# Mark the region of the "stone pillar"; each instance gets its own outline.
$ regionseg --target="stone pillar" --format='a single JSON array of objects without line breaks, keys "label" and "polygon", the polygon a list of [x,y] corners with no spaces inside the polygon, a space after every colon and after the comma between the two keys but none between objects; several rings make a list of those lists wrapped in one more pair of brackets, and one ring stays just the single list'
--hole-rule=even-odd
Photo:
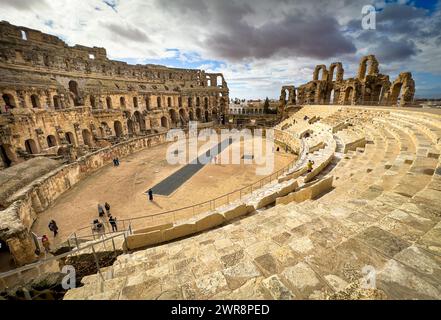
[{"label": "stone pillar", "polygon": [[6,240],[6,242],[17,266],[20,266],[34,262],[37,258],[35,252],[36,248],[31,234],[25,230],[21,232]]}]

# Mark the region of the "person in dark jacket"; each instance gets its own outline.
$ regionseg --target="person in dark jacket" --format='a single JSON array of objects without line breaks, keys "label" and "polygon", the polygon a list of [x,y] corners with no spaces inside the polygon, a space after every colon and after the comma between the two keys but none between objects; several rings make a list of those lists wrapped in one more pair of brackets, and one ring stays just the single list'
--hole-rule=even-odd
[{"label": "person in dark jacket", "polygon": [[110,216],[110,203],[109,205],[106,201],[105,204],[105,209],[108,216]]},{"label": "person in dark jacket", "polygon": [[112,231],[115,232],[117,231],[117,227],[116,218],[113,218],[111,215],[109,218],[109,223],[110,223],[112,227]]},{"label": "person in dark jacket", "polygon": [[153,193],[152,189],[149,189],[148,192],[149,200],[152,201],[153,201]]},{"label": "person in dark jacket", "polygon": [[55,238],[57,236],[58,232],[58,227],[55,221],[53,220],[51,220],[48,226],[51,231],[53,232]]}]

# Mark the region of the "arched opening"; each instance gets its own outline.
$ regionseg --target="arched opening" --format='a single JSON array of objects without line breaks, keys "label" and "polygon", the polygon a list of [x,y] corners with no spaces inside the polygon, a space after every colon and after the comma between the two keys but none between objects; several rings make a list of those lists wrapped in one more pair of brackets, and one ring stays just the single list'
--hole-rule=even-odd
[{"label": "arched opening", "polygon": [[393,104],[399,104],[401,96],[402,83],[396,83],[392,88],[390,99],[390,102]]},{"label": "arched opening", "polygon": [[112,109],[112,99],[109,97],[106,98],[106,103],[107,109]]},{"label": "arched opening", "polygon": [[16,105],[14,97],[10,94],[3,94],[2,97],[4,102],[7,109],[6,111],[10,109],[12,109],[16,108]]},{"label": "arched opening", "polygon": [[198,96],[196,99],[196,106],[200,106],[200,99]]},{"label": "arched opening", "polygon": [[194,121],[194,114],[192,110],[190,110],[189,113],[189,117],[190,121]]},{"label": "arched opening", "polygon": [[216,78],[216,82],[218,87],[222,88],[223,86],[222,76],[217,76]]},{"label": "arched opening", "polygon": [[373,88],[373,90],[371,96],[371,101],[370,101],[373,105],[381,103],[380,102],[382,97],[383,85],[379,84]]},{"label": "arched opening", "polygon": [[138,124],[141,131],[145,131],[146,130],[146,126],[145,121],[140,112],[138,111],[137,110],[134,114],[136,121]]},{"label": "arched opening", "polygon": [[31,99],[32,107],[35,108],[39,108],[41,107],[39,98],[36,94],[32,94],[34,95],[31,95]]},{"label": "arched opening", "polygon": [[187,103],[189,108],[193,107],[192,106],[192,98],[190,97],[188,97],[188,103]]},{"label": "arched opening", "polygon": [[161,127],[166,128],[168,128],[168,121],[166,117],[164,116],[162,117],[161,118]]},{"label": "arched opening", "polygon": [[122,125],[120,121],[116,121],[114,122],[114,126],[115,136],[117,137],[121,137],[123,134],[123,130]]},{"label": "arched opening", "polygon": [[83,129],[82,132],[82,137],[85,145],[92,147],[93,146],[92,141],[92,137],[90,131],[87,129]]},{"label": "arched opening", "polygon": [[147,97],[145,97],[146,108],[149,112],[151,109],[150,102],[150,98],[148,95]]},{"label": "arched opening", "polygon": [[182,109],[179,109],[179,118],[181,122],[181,123],[186,124],[187,122],[185,115],[185,113],[184,109],[180,108]]},{"label": "arched opening", "polygon": [[54,95],[53,98],[54,108],[57,110],[62,108],[61,102],[61,98],[57,95]]},{"label": "arched opening", "polygon": [[133,97],[133,104],[134,108],[138,108],[138,98],[137,97]]},{"label": "arched opening", "polygon": [[65,132],[65,138],[68,144],[76,146],[75,145],[75,141],[73,133],[69,132]]},{"label": "arched opening", "polygon": [[208,110],[206,110],[204,114],[204,118],[205,122],[209,122],[210,119]]},{"label": "arched opening", "polygon": [[202,121],[202,115],[201,110],[202,109],[198,108],[196,110],[196,117],[198,121]]},{"label": "arched opening", "polygon": [[182,97],[179,96],[178,99],[178,107],[181,108],[182,106]]},{"label": "arched opening", "polygon": [[161,97],[157,97],[157,107],[160,108],[161,108]]},{"label": "arched opening", "polygon": [[9,145],[0,145],[0,157],[3,163],[3,166],[6,167],[10,167],[15,157],[12,151],[11,150],[11,146]]},{"label": "arched opening", "polygon": [[176,125],[178,121],[177,114],[175,110],[174,109],[170,109],[169,112],[171,121],[173,125]]},{"label": "arched opening", "polygon": [[350,105],[352,104],[353,92],[354,91],[352,87],[347,87],[345,91],[344,102],[345,105]]},{"label": "arched opening", "polygon": [[34,140],[32,139],[27,139],[25,142],[25,150],[30,154],[38,154],[38,148]]},{"label": "arched opening", "polygon": [[124,109],[126,107],[125,98],[126,97],[120,97],[120,108]]},{"label": "arched opening", "polygon": [[78,85],[76,81],[71,80],[70,82],[69,80],[69,90],[73,95],[74,96],[73,98],[74,106],[78,106],[82,104],[81,103],[79,100],[79,94]]},{"label": "arched opening", "polygon": [[49,148],[53,147],[57,145],[57,143],[56,139],[54,135],[50,135],[48,136],[47,137],[47,144]]},{"label": "arched opening", "polygon": [[89,98],[91,107],[93,108],[91,109],[96,109],[96,102],[95,97],[91,95]]},{"label": "arched opening", "polygon": [[212,111],[212,116],[213,120],[217,120],[218,118],[218,113],[216,108],[215,107]]},{"label": "arched opening", "polygon": [[130,119],[128,119],[127,122],[127,126],[129,135],[133,135],[134,133],[134,125],[132,120]]},{"label": "arched opening", "polygon": [[172,107],[172,101],[171,97],[168,97],[167,100],[167,104],[169,108]]},{"label": "arched opening", "polygon": [[330,93],[329,99],[329,103],[332,104],[336,103],[335,102],[335,91],[333,88]]},{"label": "arched opening", "polygon": [[6,242],[1,239],[0,240],[0,272],[5,272],[14,269],[16,266],[13,255],[12,255],[8,246]]},{"label": "arched opening", "polygon": [[204,106],[206,110],[209,106],[209,101],[208,97],[205,97],[204,100]]}]

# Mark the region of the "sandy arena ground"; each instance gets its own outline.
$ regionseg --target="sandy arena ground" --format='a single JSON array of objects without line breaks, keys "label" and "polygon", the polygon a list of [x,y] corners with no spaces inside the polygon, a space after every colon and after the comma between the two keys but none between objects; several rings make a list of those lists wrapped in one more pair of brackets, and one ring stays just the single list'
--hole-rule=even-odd
[{"label": "sandy arena ground", "polygon": [[[256,164],[234,164],[207,164],[169,196],[154,196],[154,201],[150,202],[145,192],[152,187],[185,165],[169,165],[166,160],[166,152],[171,143],[166,143],[131,155],[122,159],[119,167],[108,165],[81,181],[70,190],[58,198],[56,202],[44,212],[40,214],[32,229],[37,235],[48,234],[52,240],[52,235],[47,226],[50,220],[54,219],[59,227],[59,234],[54,242],[59,243],[66,240],[69,235],[80,228],[85,227],[98,217],[97,204],[108,202],[111,206],[111,214],[119,220],[129,219],[158,213],[188,206],[212,199],[250,184],[265,177],[256,175]],[[296,159],[294,155],[283,152],[275,152],[273,173]],[[156,225],[159,221],[148,221],[144,219],[132,224],[135,229],[151,224]],[[208,148],[200,148],[207,142],[199,142],[199,154],[203,153]],[[222,152],[228,152],[240,142],[236,142]],[[82,234],[91,234],[90,230],[83,230]],[[241,159],[244,151],[242,140],[241,145]],[[247,144],[253,142],[248,139]]]}]

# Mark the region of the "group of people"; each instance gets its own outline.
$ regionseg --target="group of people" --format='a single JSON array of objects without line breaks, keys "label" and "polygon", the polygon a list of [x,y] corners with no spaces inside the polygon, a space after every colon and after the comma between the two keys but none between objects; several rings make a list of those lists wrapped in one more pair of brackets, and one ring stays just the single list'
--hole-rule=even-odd
[{"label": "group of people", "polygon": [[119,158],[115,157],[117,158],[113,158],[113,163],[115,167],[118,167],[120,164]]},{"label": "group of people", "polygon": [[[116,217],[112,217],[111,213],[110,212],[110,204],[106,202],[105,201],[104,207],[100,204],[98,204],[98,210],[99,218],[104,219],[106,214],[107,215],[108,221],[112,228],[112,232],[118,231],[117,226],[117,221]],[[94,230],[96,231],[100,231],[104,228],[104,224],[100,223],[98,219],[95,219],[93,222]]]}]

